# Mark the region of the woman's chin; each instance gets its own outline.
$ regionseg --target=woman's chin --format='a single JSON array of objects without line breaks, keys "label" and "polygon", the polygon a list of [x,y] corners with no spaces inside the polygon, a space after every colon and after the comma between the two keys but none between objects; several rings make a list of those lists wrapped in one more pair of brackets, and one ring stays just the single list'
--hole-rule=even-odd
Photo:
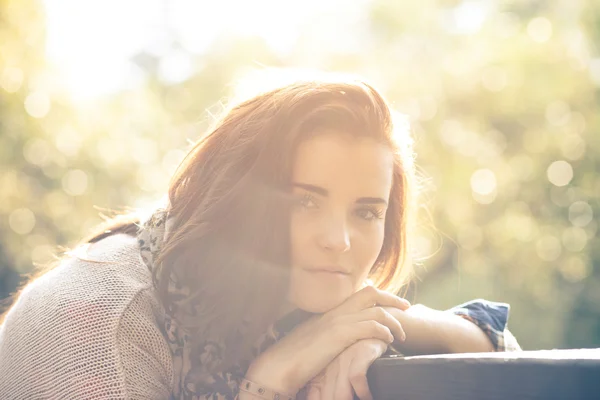
[{"label": "woman's chin", "polygon": [[347,297],[343,296],[312,296],[309,298],[302,298],[294,299],[294,303],[298,308],[308,312],[315,313],[324,313],[329,311],[341,304],[345,301]]},{"label": "woman's chin", "polygon": [[307,274],[298,274],[292,282],[288,296],[288,301],[304,311],[315,313],[324,313],[338,306],[348,299],[356,290],[356,286],[352,280],[346,277],[319,277],[319,279]]}]

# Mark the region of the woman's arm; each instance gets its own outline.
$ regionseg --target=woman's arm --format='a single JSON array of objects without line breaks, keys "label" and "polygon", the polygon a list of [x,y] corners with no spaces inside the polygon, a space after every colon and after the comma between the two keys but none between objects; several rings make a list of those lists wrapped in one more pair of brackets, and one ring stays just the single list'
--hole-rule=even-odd
[{"label": "woman's arm", "polygon": [[396,309],[387,309],[391,314],[400,321],[407,335],[404,343],[394,343],[394,349],[406,355],[454,353],[463,352],[487,352],[494,351],[494,347],[488,336],[475,324],[457,315],[443,311],[435,310],[419,304],[403,312]]},{"label": "woman's arm", "polygon": [[393,345],[396,350],[406,355],[427,354],[456,353],[503,351],[518,351],[520,347],[512,334],[506,328],[508,317],[509,308],[508,304],[490,302],[483,300],[476,300],[463,304],[446,311],[435,310],[422,305],[414,305],[404,312],[394,309],[387,310],[401,322],[407,335],[406,342]]}]

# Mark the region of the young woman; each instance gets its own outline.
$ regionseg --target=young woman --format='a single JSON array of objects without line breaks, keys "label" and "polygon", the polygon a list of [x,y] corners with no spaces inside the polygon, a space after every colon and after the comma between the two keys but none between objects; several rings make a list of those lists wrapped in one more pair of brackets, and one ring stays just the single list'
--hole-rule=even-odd
[{"label": "young woman", "polygon": [[371,363],[386,352],[410,354],[495,351],[519,348],[507,329],[508,305],[477,300],[444,312],[409,303],[396,295],[411,277],[410,240],[416,190],[411,139],[404,126],[394,126],[388,106],[376,89],[361,81],[300,81],[262,94],[232,107],[208,134],[194,146],[176,172],[169,188],[167,202],[142,222],[134,215],[113,220],[83,241],[82,248],[24,288],[0,328],[0,399],[84,398],[105,399],[279,399],[299,397],[331,399],[371,398],[365,375]]}]

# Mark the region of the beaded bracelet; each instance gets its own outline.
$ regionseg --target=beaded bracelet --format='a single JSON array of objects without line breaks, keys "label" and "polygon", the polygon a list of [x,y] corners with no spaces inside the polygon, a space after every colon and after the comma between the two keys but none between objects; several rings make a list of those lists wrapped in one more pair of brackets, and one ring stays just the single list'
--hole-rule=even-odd
[{"label": "beaded bracelet", "polygon": [[244,378],[240,385],[240,390],[256,395],[263,399],[270,400],[294,400],[296,397],[283,394],[279,393],[258,384],[250,381]]}]

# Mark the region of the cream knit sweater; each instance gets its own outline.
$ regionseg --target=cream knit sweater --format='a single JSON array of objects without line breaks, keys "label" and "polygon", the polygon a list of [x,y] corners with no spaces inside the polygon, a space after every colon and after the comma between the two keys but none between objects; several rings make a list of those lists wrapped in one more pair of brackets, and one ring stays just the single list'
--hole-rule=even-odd
[{"label": "cream knit sweater", "polygon": [[67,259],[59,266],[28,285],[7,315],[0,329],[0,400],[60,399],[168,399],[172,388],[173,366],[169,347],[160,329],[163,310],[153,289],[151,273],[141,260],[136,239],[119,233],[89,246],[85,260],[74,257]]}]

